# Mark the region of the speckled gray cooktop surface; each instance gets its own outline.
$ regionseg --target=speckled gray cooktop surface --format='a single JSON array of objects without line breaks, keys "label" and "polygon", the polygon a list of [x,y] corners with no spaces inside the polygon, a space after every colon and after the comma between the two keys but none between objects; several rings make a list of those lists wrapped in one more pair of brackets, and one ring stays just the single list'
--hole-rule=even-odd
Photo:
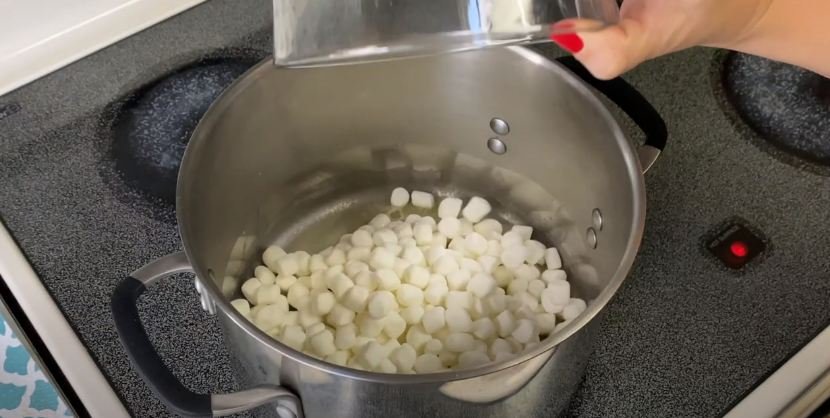
[{"label": "speckled gray cooktop surface", "polygon": [[[757,140],[730,112],[713,66],[720,58],[710,50],[697,49],[650,62],[627,76],[666,118],[672,137],[662,159],[647,176],[649,210],[645,238],[633,272],[610,306],[582,387],[566,415],[583,417],[718,416],[756,383],[830,322],[830,237],[826,232],[826,214],[830,206],[830,177],[794,167],[757,146]],[[204,57],[228,55],[264,56],[269,47],[270,4],[266,1],[214,0],[132,37],[0,99],[0,214],[65,314],[132,413],[138,416],[164,416],[168,414],[131,368],[114,332],[108,302],[115,284],[136,267],[180,248],[172,209],[161,200],[152,203],[115,173],[108,128],[113,104],[146,83]],[[201,310],[190,278],[165,281],[148,292],[141,302],[145,323],[163,358],[189,387],[201,392],[231,390],[235,386],[216,323]],[[732,215],[745,218],[771,240],[766,258],[738,276],[717,265],[702,249],[701,237]],[[637,131],[624,123],[635,138]]]}]

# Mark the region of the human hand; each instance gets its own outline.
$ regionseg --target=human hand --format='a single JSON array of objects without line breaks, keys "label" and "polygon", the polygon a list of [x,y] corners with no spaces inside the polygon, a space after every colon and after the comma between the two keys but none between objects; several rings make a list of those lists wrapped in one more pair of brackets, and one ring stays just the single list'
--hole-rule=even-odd
[{"label": "human hand", "polygon": [[556,24],[551,39],[570,52],[598,78],[603,79],[613,78],[649,59],[698,45],[728,48],[734,49],[748,38],[768,11],[773,0],[625,0],[622,5],[620,19],[617,24],[597,30],[600,24],[594,21],[578,19],[569,19]]}]

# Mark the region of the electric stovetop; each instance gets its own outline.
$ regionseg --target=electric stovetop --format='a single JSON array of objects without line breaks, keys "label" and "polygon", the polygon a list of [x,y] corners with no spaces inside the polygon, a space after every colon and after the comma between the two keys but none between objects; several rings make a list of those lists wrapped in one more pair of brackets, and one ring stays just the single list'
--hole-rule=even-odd
[{"label": "electric stovetop", "polygon": [[[750,57],[696,48],[648,63],[625,76],[662,112],[670,131],[670,141],[660,160],[646,176],[648,196],[647,231],[632,274],[610,304],[583,383],[567,414],[580,417],[720,416],[814,336],[830,324],[830,237],[827,233],[827,214],[830,207],[830,145],[826,96],[828,80]],[[214,0],[144,31],[27,86],[0,97],[0,216],[45,286],[129,411],[138,416],[165,416],[169,414],[132,369],[115,333],[108,304],[113,288],[129,272],[158,257],[180,249],[172,200],[177,165],[190,131],[211,101],[235,78],[267,54],[270,47],[270,3]],[[144,322],[161,355],[185,384],[202,393],[235,389],[217,322],[202,310],[191,280],[168,280],[150,289],[140,303]],[[622,120],[632,139],[639,138],[635,127]],[[558,54],[552,46],[539,47],[551,57]]]}]

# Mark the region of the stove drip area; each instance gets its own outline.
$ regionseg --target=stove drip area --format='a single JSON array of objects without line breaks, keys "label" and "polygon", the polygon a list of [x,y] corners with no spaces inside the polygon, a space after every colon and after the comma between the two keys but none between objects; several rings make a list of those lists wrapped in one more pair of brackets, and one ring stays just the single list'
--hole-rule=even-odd
[{"label": "stove drip area", "polygon": [[830,80],[814,73],[794,66],[740,53],[732,53],[725,60],[722,75],[723,86],[728,100],[741,119],[748,125],[765,141],[773,145],[776,150],[788,154],[796,165],[803,161],[824,166],[830,166]]},{"label": "stove drip area", "polygon": [[118,173],[128,185],[168,204],[174,204],[178,171],[184,151],[191,135],[202,116],[213,102],[230,84],[256,63],[256,59],[236,58],[221,58],[201,61],[181,69],[167,76],[160,78],[134,93],[121,107],[112,126],[113,141],[111,150]]}]

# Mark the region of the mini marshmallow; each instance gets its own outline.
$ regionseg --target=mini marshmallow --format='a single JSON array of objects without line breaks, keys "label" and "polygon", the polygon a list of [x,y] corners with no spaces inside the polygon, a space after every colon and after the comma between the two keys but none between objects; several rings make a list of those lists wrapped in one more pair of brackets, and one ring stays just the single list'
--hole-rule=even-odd
[{"label": "mini marshmallow", "polygon": [[422,266],[426,265],[426,260],[423,253],[420,249],[415,246],[410,247],[405,247],[402,254],[402,258],[413,265],[417,265]]},{"label": "mini marshmallow", "polygon": [[434,196],[430,193],[425,192],[421,191],[412,191],[411,198],[413,206],[420,208],[429,209],[434,206]]},{"label": "mini marshmallow", "polygon": [[263,331],[267,331],[282,324],[283,315],[285,311],[275,305],[266,305],[257,311],[254,317],[254,324]]},{"label": "mini marshmallow", "polygon": [[315,254],[310,257],[309,264],[309,269],[312,274],[319,272],[324,272],[328,267],[323,256],[320,254]]},{"label": "mini marshmallow", "polygon": [[527,291],[529,284],[529,280],[522,278],[514,278],[508,286],[507,291],[508,294],[513,295],[519,294]]},{"label": "mini marshmallow", "polygon": [[298,325],[284,327],[283,332],[282,330],[280,341],[292,348],[298,351],[300,351],[305,343],[306,337],[305,333],[302,327]]},{"label": "mini marshmallow", "polygon": [[534,320],[528,319],[518,319],[516,327],[511,334],[512,337],[518,341],[525,344],[531,342],[534,338],[538,338],[538,329],[536,325]]},{"label": "mini marshmallow", "polygon": [[406,331],[407,325],[406,321],[397,313],[393,312],[386,317],[384,321],[384,328],[383,332],[391,339],[395,341]]},{"label": "mini marshmallow", "polygon": [[346,254],[343,250],[337,248],[333,248],[331,252],[325,259],[325,263],[329,266],[341,265],[345,263],[347,259]]},{"label": "mini marshmallow", "polygon": [[562,261],[559,253],[556,248],[550,247],[545,252],[545,261],[547,269],[562,269]]},{"label": "mini marshmallow", "polygon": [[372,233],[363,229],[359,229],[352,234],[351,243],[356,247],[364,247],[371,248],[374,243],[372,239]]},{"label": "mini marshmallow", "polygon": [[364,312],[357,317],[358,335],[363,337],[374,338],[379,336],[383,331],[385,323],[385,318],[379,319],[372,318],[368,313]]},{"label": "mini marshmallow", "polygon": [[[514,295],[514,298],[518,299],[521,302],[522,306],[526,307],[528,312],[536,312],[539,304],[539,298],[533,295],[528,292],[522,292]],[[518,308],[516,313],[518,314]]]},{"label": "mini marshmallow", "polygon": [[496,336],[497,329],[496,328],[496,324],[489,318],[484,317],[474,321],[472,325],[472,329],[473,335],[477,338],[481,340],[489,340]]},{"label": "mini marshmallow", "polygon": [[357,325],[350,323],[337,327],[335,333],[335,345],[337,349],[342,350],[347,350],[354,346],[356,340],[357,334]]},{"label": "mini marshmallow", "polygon": [[369,264],[372,268],[376,269],[389,269],[393,268],[396,257],[388,250],[382,247],[375,247],[372,251],[370,261],[369,259]]},{"label": "mini marshmallow", "polygon": [[295,283],[287,292],[287,297],[289,304],[298,310],[302,310],[308,302],[307,296],[309,295],[310,291],[307,287],[299,283]]},{"label": "mini marshmallow", "polygon": [[400,287],[401,283],[399,276],[391,269],[380,269],[375,272],[375,280],[377,284],[378,289],[383,290],[395,290]]},{"label": "mini marshmallow", "polygon": [[332,309],[336,303],[336,299],[333,293],[326,291],[322,291],[312,295],[310,307],[313,312],[318,315],[323,316],[328,314]]},{"label": "mini marshmallow", "polygon": [[495,319],[498,335],[503,338],[511,335],[517,325],[515,319],[510,311],[505,310],[500,313]]},{"label": "mini marshmallow", "polygon": [[308,334],[307,330],[313,325],[322,322],[322,318],[309,310],[305,310],[303,311],[299,311],[297,323],[303,327],[306,331],[307,336]]},{"label": "mini marshmallow", "polygon": [[396,258],[392,269],[399,278],[403,276],[411,264],[404,259],[400,258]]},{"label": "mini marshmallow", "polygon": [[504,266],[496,266],[493,270],[492,274],[497,283],[498,286],[502,287],[506,287],[513,281],[514,277],[513,272]]},{"label": "mini marshmallow", "polygon": [[485,254],[487,250],[488,242],[486,238],[480,234],[475,232],[472,232],[465,237],[465,247],[467,251],[477,257]]},{"label": "mini marshmallow", "polygon": [[464,368],[472,368],[486,364],[490,362],[490,358],[486,354],[479,351],[469,351],[460,354],[458,358],[458,367],[463,369]]},{"label": "mini marshmallow", "polygon": [[502,233],[502,226],[500,222],[494,219],[484,219],[474,225],[474,230],[478,233],[488,238],[488,239],[492,239],[497,236],[500,237]]},{"label": "mini marshmallow", "polygon": [[499,259],[502,252],[502,246],[500,240],[490,239],[488,242],[488,248],[485,255],[493,257]]},{"label": "mini marshmallow", "polygon": [[553,270],[547,270],[543,272],[541,276],[542,280],[546,282],[549,285],[554,282],[559,280],[563,281],[567,280],[567,275],[565,271],[558,269]]},{"label": "mini marshmallow", "polygon": [[445,298],[449,291],[449,289],[446,285],[436,284],[430,284],[424,292],[424,300],[428,303],[434,306],[442,305]]},{"label": "mini marshmallow", "polygon": [[467,286],[466,290],[479,298],[483,298],[489,295],[496,287],[496,282],[493,277],[485,273],[476,273],[470,280]]},{"label": "mini marshmallow", "polygon": [[289,254],[279,258],[276,262],[276,272],[281,276],[286,275],[284,276],[296,275],[300,270],[300,262],[299,257],[295,254]]},{"label": "mini marshmallow", "polygon": [[376,280],[375,273],[368,271],[363,271],[353,278],[353,282],[354,282],[356,286],[360,286],[365,288],[371,291],[378,289],[378,281]]},{"label": "mini marshmallow", "polygon": [[395,207],[402,207],[406,206],[410,199],[410,195],[408,191],[402,187],[398,187],[393,190],[390,197],[390,204]]},{"label": "mini marshmallow", "polygon": [[498,265],[500,261],[498,258],[488,255],[484,255],[478,258],[478,263],[482,272],[488,274],[493,274],[494,270]]},{"label": "mini marshmallow", "polygon": [[462,216],[469,221],[473,223],[477,223],[490,213],[491,207],[490,203],[486,200],[477,196],[470,199],[470,200],[462,211]]},{"label": "mini marshmallow", "polygon": [[554,314],[546,313],[537,313],[535,316],[535,322],[538,328],[541,335],[547,335],[553,332],[555,328],[556,324],[556,318]]},{"label": "mini marshmallow", "polygon": [[360,272],[365,271],[370,271],[369,266],[365,263],[361,261],[353,260],[349,260],[344,266],[344,273],[350,278],[356,277]]},{"label": "mini marshmallow", "polygon": [[561,314],[564,321],[569,321],[576,318],[578,316],[587,308],[586,302],[581,299],[572,298],[567,305],[563,310]]},{"label": "mini marshmallow", "polygon": [[[350,288],[354,286],[354,282],[345,274],[338,274],[334,279],[329,282],[329,287],[332,291],[337,299],[341,299]],[[297,286],[295,285],[292,289]]]},{"label": "mini marshmallow", "polygon": [[464,333],[472,331],[472,320],[467,310],[457,307],[451,307],[446,309],[445,315],[446,325],[450,332],[459,333]]},{"label": "mini marshmallow", "polygon": [[501,312],[507,309],[507,303],[506,296],[501,294],[491,294],[484,300],[485,304],[490,312]]},{"label": "mini marshmallow", "polygon": [[421,306],[412,306],[402,309],[399,314],[405,320],[408,325],[412,325],[420,323],[425,312],[424,308]]},{"label": "mini marshmallow", "polygon": [[252,303],[257,303],[257,294],[259,290],[262,285],[262,282],[255,278],[251,278],[244,282],[241,288],[241,292],[246,299]]},{"label": "mini marshmallow", "polygon": [[396,226],[393,230],[396,234],[398,238],[399,242],[406,238],[413,238],[414,234],[412,224],[408,223],[403,223],[403,224]]},{"label": "mini marshmallow", "polygon": [[423,305],[424,297],[423,290],[417,287],[407,283],[403,284],[397,289],[395,294],[398,304],[405,307],[419,305]]},{"label": "mini marshmallow", "polygon": [[522,264],[515,268],[514,273],[515,277],[525,280],[529,282],[537,279],[541,276],[538,268],[533,265]]},{"label": "mini marshmallow", "polygon": [[443,349],[443,343],[438,339],[434,338],[425,344],[423,349],[425,353],[430,353],[438,355]]},{"label": "mini marshmallow", "polygon": [[444,367],[440,359],[435,354],[427,353],[417,357],[414,366],[414,370],[418,373],[429,373],[441,371]]},{"label": "mini marshmallow", "polygon": [[524,246],[525,240],[519,232],[512,230],[501,236],[500,243],[503,249],[514,246]]},{"label": "mini marshmallow", "polygon": [[410,345],[405,343],[391,351],[388,358],[396,367],[399,372],[405,372],[413,369],[417,356],[416,350]]},{"label": "mini marshmallow", "polygon": [[495,357],[497,353],[513,354],[513,346],[506,340],[501,338],[497,338],[491,342],[488,351],[491,357]]},{"label": "mini marshmallow", "polygon": [[347,308],[355,312],[360,312],[365,310],[369,297],[372,292],[371,290],[359,285],[355,285],[347,290],[341,299],[341,303]]},{"label": "mini marshmallow", "polygon": [[434,272],[445,276],[460,269],[457,261],[452,255],[448,254],[444,254],[438,258],[432,266]]},{"label": "mini marshmallow", "polygon": [[464,236],[468,235],[473,232],[474,232],[474,223],[466,219],[461,219],[461,225],[460,227],[459,236]]},{"label": "mini marshmallow", "polygon": [[433,306],[433,307],[426,309],[422,319],[422,326],[427,333],[432,334],[444,327],[446,323],[445,318],[445,308],[438,306]]},{"label": "mini marshmallow", "polygon": [[521,236],[523,242],[530,240],[533,232],[533,228],[529,226],[523,225],[514,225],[511,229],[511,231],[515,231],[517,233]]},{"label": "mini marshmallow", "polygon": [[440,258],[446,254],[448,250],[445,248],[437,246],[432,246],[425,252],[427,264],[431,266],[437,262]]},{"label": "mini marshmallow", "polygon": [[264,266],[257,266],[254,271],[254,276],[263,284],[274,284],[276,280],[276,276],[268,267]]},{"label": "mini marshmallow", "polygon": [[306,333],[307,337],[311,337],[325,330],[326,330],[326,325],[321,322],[315,322],[315,323],[306,328]]},{"label": "mini marshmallow", "polygon": [[421,219],[421,216],[417,214],[411,214],[407,215],[404,221],[409,224],[414,224]]},{"label": "mini marshmallow", "polygon": [[279,286],[272,284],[261,285],[258,291],[256,297],[258,305],[276,305],[286,312],[289,310],[289,304],[286,297],[281,294]]},{"label": "mini marshmallow", "polygon": [[458,354],[449,351],[445,349],[438,354],[439,358],[444,367],[454,367],[457,363]]},{"label": "mini marshmallow", "polygon": [[466,290],[469,282],[471,278],[470,272],[466,270],[458,270],[451,273],[446,276],[446,282],[449,288],[453,290]]},{"label": "mini marshmallow", "polygon": [[391,218],[386,214],[382,213],[375,216],[369,223],[369,225],[376,229],[380,229],[385,227],[391,223]]},{"label": "mini marshmallow", "polygon": [[569,303],[571,299],[571,292],[570,283],[566,281],[562,280],[557,280],[548,284],[546,289],[548,292],[547,294],[550,299],[550,303],[561,305],[565,305]]},{"label": "mini marshmallow", "polygon": [[382,345],[375,341],[370,341],[370,342],[362,346],[358,352],[356,357],[358,362],[369,370],[375,370],[386,357],[387,355],[385,348]]},{"label": "mini marshmallow", "polygon": [[399,241],[397,234],[393,231],[389,229],[380,229],[374,232],[372,236],[374,245],[378,246],[382,246],[392,244],[397,244]]},{"label": "mini marshmallow", "polygon": [[350,249],[346,253],[346,257],[347,263],[350,261],[358,261],[366,263],[370,260],[371,254],[371,247],[355,247]]},{"label": "mini marshmallow", "polygon": [[541,242],[533,240],[529,240],[525,242],[525,246],[527,250],[526,262],[532,266],[540,264],[544,261],[545,251],[545,246]]},{"label": "mini marshmallow", "polygon": [[482,272],[482,267],[479,262],[475,259],[468,257],[464,257],[460,259],[459,265],[459,269],[468,271],[472,274]]},{"label": "mini marshmallow", "polygon": [[250,313],[250,306],[249,302],[245,299],[240,298],[235,300],[231,301],[231,305],[242,315],[247,317]]},{"label": "mini marshmallow", "polygon": [[276,262],[287,254],[281,247],[277,246],[269,246],[264,252],[262,258],[263,263],[270,269],[274,272],[278,271]]},{"label": "mini marshmallow", "polygon": [[470,309],[472,306],[472,296],[469,292],[463,291],[454,291],[450,290],[447,294],[445,298],[445,307],[450,308],[455,307],[465,309]]},{"label": "mini marshmallow", "polygon": [[355,313],[342,305],[336,304],[329,313],[326,317],[326,322],[331,325],[337,327],[345,325],[353,322],[355,317]]},{"label": "mini marshmallow", "polygon": [[438,231],[445,236],[449,238],[455,238],[460,235],[461,225],[461,221],[456,218],[444,218],[437,224]]},{"label": "mini marshmallow", "polygon": [[463,201],[458,198],[451,197],[443,199],[439,205],[438,210],[438,217],[442,219],[455,219],[459,216],[461,209],[463,205]]},{"label": "mini marshmallow", "polygon": [[371,316],[376,319],[380,319],[383,318],[391,312],[398,309],[398,303],[394,295],[388,291],[375,291],[370,296],[368,300],[368,311]]},{"label": "mini marshmallow", "polygon": [[285,312],[283,315],[283,325],[285,326],[294,325],[298,325],[299,323],[299,313],[296,311],[288,311],[290,312]]},{"label": "mini marshmallow", "polygon": [[433,233],[432,228],[429,224],[420,222],[415,224],[413,228],[413,235],[415,240],[418,245],[427,245],[431,243],[433,238]]},{"label": "mini marshmallow", "polygon": [[526,248],[520,244],[519,245],[503,246],[503,251],[501,255],[501,260],[502,264],[509,269],[516,269],[523,264],[526,258],[527,252]]},{"label": "mini marshmallow", "polygon": [[410,345],[418,351],[420,352],[425,344],[432,339],[432,336],[425,332],[422,326],[418,325],[413,325],[408,329],[406,336],[406,343]]},{"label": "mini marshmallow", "polygon": [[489,307],[485,304],[484,300],[477,297],[473,297],[473,302],[471,308],[469,309],[470,315],[473,320],[477,320],[481,318],[490,316],[490,312]]},{"label": "mini marshmallow", "polygon": [[297,274],[300,276],[307,276],[311,274],[310,267],[310,261],[311,255],[307,252],[303,251],[299,251],[294,254],[298,263],[298,270]]},{"label": "mini marshmallow", "polygon": [[336,364],[342,366],[346,366],[350,358],[350,355],[348,351],[335,351],[335,352],[325,357],[325,360],[330,363]]},{"label": "mini marshmallow", "polygon": [[424,267],[416,265],[411,265],[406,271],[404,275],[404,279],[407,283],[419,288],[420,289],[426,288],[429,283],[430,277],[430,272]]},{"label": "mini marshmallow", "polygon": [[545,282],[539,279],[535,279],[530,281],[528,287],[528,293],[539,299],[543,290],[545,290],[546,286]]},{"label": "mini marshmallow", "polygon": [[460,353],[471,351],[475,348],[475,339],[471,334],[465,333],[451,333],[444,342],[446,349],[451,352]]}]

